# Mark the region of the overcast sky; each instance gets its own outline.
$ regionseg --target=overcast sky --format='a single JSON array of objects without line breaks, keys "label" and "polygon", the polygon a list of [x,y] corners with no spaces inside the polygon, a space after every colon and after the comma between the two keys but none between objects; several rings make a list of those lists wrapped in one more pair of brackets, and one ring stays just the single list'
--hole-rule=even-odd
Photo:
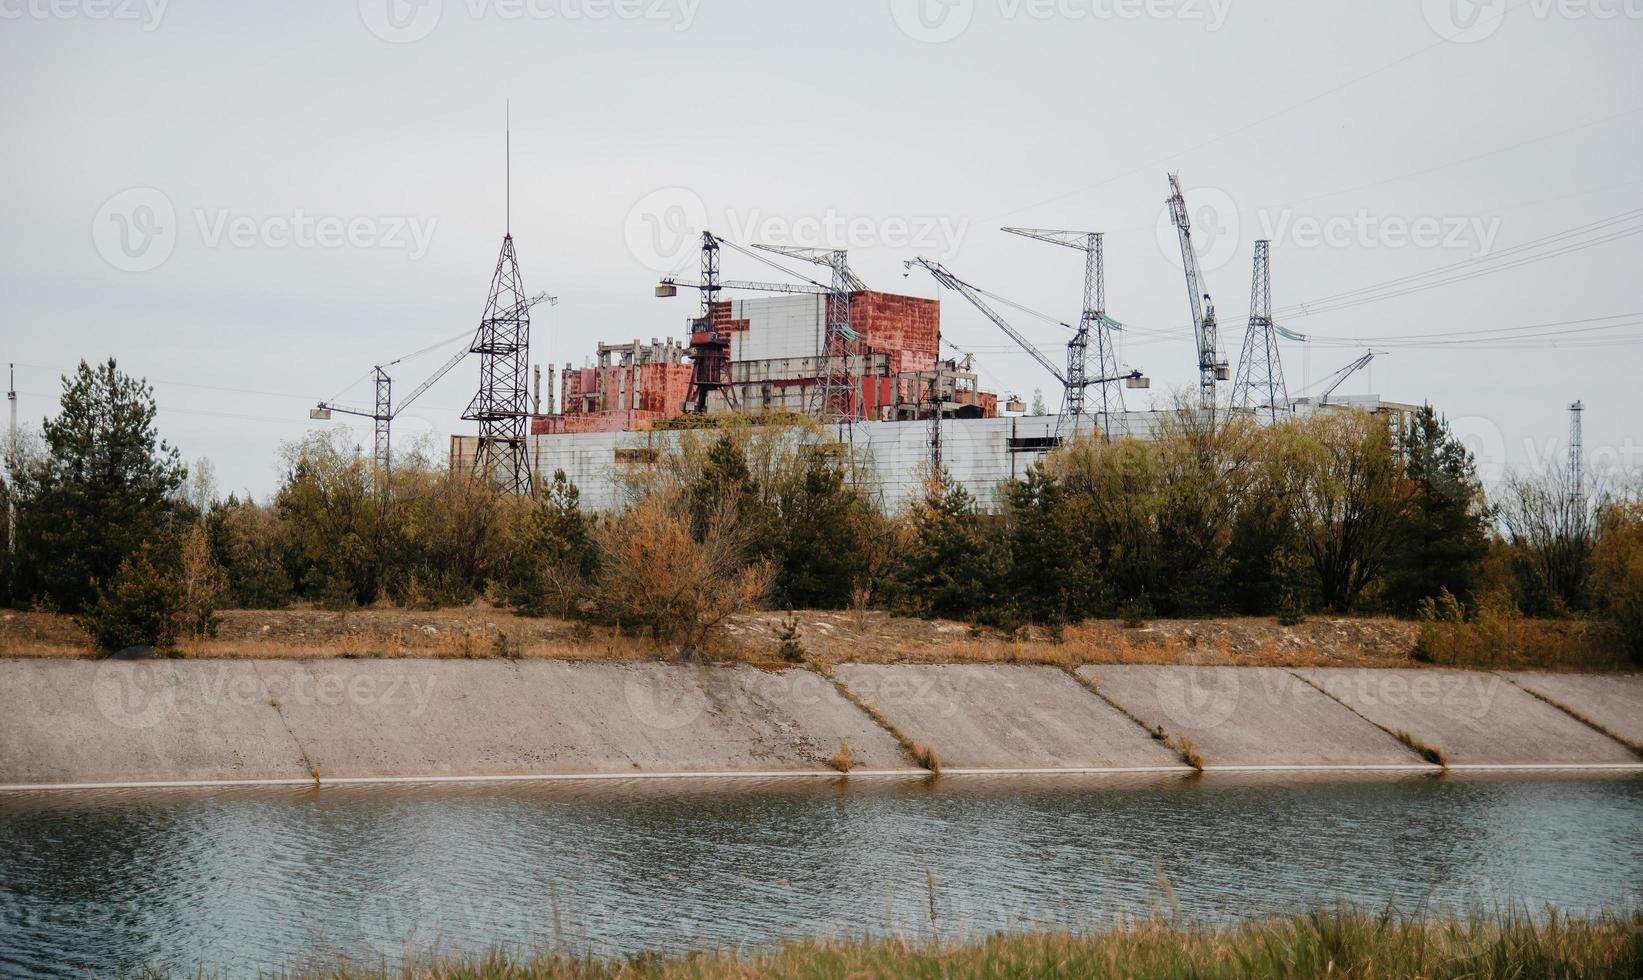
[{"label": "overcast sky", "polygon": [[[267,495],[278,481],[277,448],[311,429],[306,409],[321,397],[369,404],[368,368],[474,328],[504,230],[503,102],[512,102],[512,228],[527,287],[561,297],[533,321],[534,361],[581,364],[597,341],[680,335],[695,298],[654,299],[657,273],[694,267],[693,235],[703,222],[731,239],[850,247],[853,267],[873,288],[935,295],[929,275],[903,276],[903,260],[927,254],[972,283],[1070,323],[1079,315],[1080,255],[999,232],[1003,224],[1106,232],[1109,313],[1125,324],[1123,359],[1153,377],[1153,399],[1195,382],[1195,355],[1178,251],[1164,215],[1167,170],[1180,170],[1229,359],[1235,359],[1248,313],[1251,242],[1270,237],[1278,322],[1314,340],[1283,349],[1292,394],[1374,345],[1388,352],[1340,391],[1436,405],[1471,438],[1489,475],[1563,450],[1569,401],[1584,400],[1588,456],[1639,464],[1643,437],[1643,235],[1643,0],[1357,0],[1310,4],[1252,0],[886,0],[801,3],[709,0],[375,0],[208,3],[194,0],[0,0],[0,221],[0,359],[14,362],[24,424],[54,411],[60,373],[109,354],[156,385],[162,432],[187,458],[210,457],[223,487]],[[944,296],[944,336],[977,355],[987,387],[1058,402],[1053,380],[957,296]],[[458,430],[479,369],[466,361],[396,422],[396,443]],[[398,393],[407,393],[457,346],[394,367]],[[1021,313],[1019,328],[1061,360],[1062,329]],[[726,276],[773,279],[774,270],[728,255]]]}]

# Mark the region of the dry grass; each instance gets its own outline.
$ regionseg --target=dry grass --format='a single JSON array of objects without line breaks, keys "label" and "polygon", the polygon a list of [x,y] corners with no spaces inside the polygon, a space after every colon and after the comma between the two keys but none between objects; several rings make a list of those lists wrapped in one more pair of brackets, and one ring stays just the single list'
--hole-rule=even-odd
[{"label": "dry grass", "polygon": [[1123,705],[1107,697],[1095,681],[1079,673],[1069,665],[1063,669],[1075,681],[1115,710],[1142,728],[1154,739],[1170,749],[1186,765],[1202,773],[1205,763],[1191,739],[1184,736],[1173,736],[1160,725],[1149,725]]},{"label": "dry grass", "polygon": [[835,676],[830,666],[823,663],[815,663],[811,666],[832,684],[841,696],[855,706],[895,739],[910,759],[916,764],[934,774],[938,774],[940,770],[939,759],[934,750],[911,739],[874,706],[860,697]]},{"label": "dry grass", "polygon": [[1438,766],[1447,767],[1447,756],[1442,749],[1428,744],[1419,739],[1407,731],[1399,729],[1390,731],[1391,735],[1397,740],[1429,762]]},{"label": "dry grass", "polygon": [[1643,746],[1616,733],[1589,716],[1566,704],[1520,684],[1519,688],[1534,697],[1563,712],[1578,721],[1625,746],[1638,756],[1643,757]]},{"label": "dry grass", "polygon": [[842,773],[848,773],[856,764],[847,744],[841,740],[838,751],[826,761],[828,765]]},{"label": "dry grass", "polygon": [[[1022,663],[1066,667],[1088,664],[1168,664],[1301,666],[1414,667],[1419,623],[1377,618],[1312,619],[1289,628],[1272,619],[1154,620],[1133,630],[1113,621],[1094,621],[1066,627],[1059,643],[1035,629],[1013,638],[953,621],[910,619],[864,609],[835,612],[817,611],[741,613],[724,620],[703,659],[764,664],[782,661],[783,634],[803,634],[805,656],[815,663]],[[478,604],[470,607],[425,611],[379,608],[337,612],[309,609],[223,611],[217,637],[182,642],[180,654],[187,657],[291,658],[330,657],[548,658],[576,660],[634,660],[676,655],[646,636],[554,618],[533,619]],[[1522,624],[1519,635],[1541,638],[1520,643],[1510,665],[1479,652],[1476,664],[1460,659],[1441,666],[1601,670],[1624,669],[1628,664],[1606,645],[1608,633],[1593,624],[1557,621]],[[91,656],[92,648],[69,618],[41,613],[0,613],[0,656],[29,657]]]},{"label": "dry grass", "polygon": [[705,952],[669,957],[648,954],[624,960],[601,960],[557,953],[524,960],[499,952],[472,960],[425,963],[392,973],[343,967],[319,968],[304,975],[317,978],[394,977],[410,980],[526,980],[532,978],[699,980],[757,977],[1117,977],[1141,979],[1191,977],[1212,980],[1253,977],[1431,978],[1435,980],[1501,980],[1550,976],[1605,980],[1635,977],[1643,956],[1643,915],[1578,920],[1554,915],[1537,921],[1521,913],[1471,916],[1463,919],[1414,918],[1344,909],[1320,909],[1217,928],[1156,917],[1102,932],[1001,933],[955,941],[909,942],[901,937],[794,942],[761,953]]}]

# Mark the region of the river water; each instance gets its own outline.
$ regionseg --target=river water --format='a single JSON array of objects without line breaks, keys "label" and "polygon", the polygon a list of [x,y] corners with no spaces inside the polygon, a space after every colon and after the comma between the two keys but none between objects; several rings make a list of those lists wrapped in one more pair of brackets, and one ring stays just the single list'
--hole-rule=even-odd
[{"label": "river water", "polygon": [[894,932],[913,938],[1045,925],[1096,927],[1128,916],[1161,913],[1219,922],[1324,902],[1455,912],[1506,907],[1587,913],[1643,907],[1643,777],[1450,776],[1440,777],[1060,777],[509,784],[0,794],[0,975],[115,973],[136,968],[243,975],[345,960],[373,967],[415,957],[551,947],[601,954],[768,944],[782,938]]}]

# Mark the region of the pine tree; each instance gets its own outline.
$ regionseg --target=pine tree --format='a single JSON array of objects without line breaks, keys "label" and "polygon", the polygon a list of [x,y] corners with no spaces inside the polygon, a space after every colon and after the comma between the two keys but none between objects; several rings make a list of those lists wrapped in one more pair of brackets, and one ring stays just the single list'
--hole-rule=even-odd
[{"label": "pine tree", "polygon": [[905,605],[920,614],[960,619],[980,614],[992,618],[1004,612],[995,605],[995,582],[1003,555],[988,533],[971,494],[943,468],[928,480],[925,496],[910,509],[913,543],[904,556],[898,579]]},{"label": "pine tree", "polygon": [[1387,565],[1386,598],[1399,611],[1412,612],[1422,599],[1435,597],[1446,591],[1462,599],[1473,592],[1478,567],[1488,550],[1488,515],[1472,455],[1429,405],[1422,407],[1396,441],[1408,503],[1401,513]]},{"label": "pine tree", "polygon": [[126,558],[145,542],[159,542],[175,533],[176,492],[187,475],[175,450],[159,438],[154,422],[156,409],[151,386],[120,371],[113,359],[94,367],[82,361],[72,378],[64,376],[60,415],[43,423],[45,452],[12,474],[17,498],[19,596],[45,601],[69,612],[88,607],[100,583],[109,582]]}]

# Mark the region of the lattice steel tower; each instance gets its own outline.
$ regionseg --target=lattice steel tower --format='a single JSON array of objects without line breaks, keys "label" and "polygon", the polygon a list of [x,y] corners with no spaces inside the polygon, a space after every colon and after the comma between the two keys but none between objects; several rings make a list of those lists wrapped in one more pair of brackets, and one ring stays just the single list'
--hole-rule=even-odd
[{"label": "lattice steel tower", "polygon": [[504,239],[482,319],[470,351],[480,355],[480,381],[478,390],[462,418],[479,422],[480,431],[473,472],[507,493],[528,493],[533,485],[526,448],[526,432],[529,409],[528,361],[529,357],[530,304],[525,294],[511,235],[507,234]]},{"label": "lattice steel tower", "polygon": [[1250,314],[1236,376],[1231,404],[1235,407],[1267,412],[1274,422],[1279,412],[1287,409],[1289,404],[1275,327],[1271,314],[1270,265],[1270,241],[1258,240],[1254,245]]},{"label": "lattice steel tower", "polygon": [[1096,232],[1005,227],[1003,231],[1083,251],[1085,258],[1082,310],[1078,326],[1067,346],[1067,362],[1062,407],[1057,423],[1057,434],[1070,423],[1073,433],[1086,413],[1086,389],[1090,386],[1089,346],[1093,338],[1096,350],[1095,379],[1111,379],[1095,381],[1094,407],[1102,433],[1109,432],[1111,412],[1125,410],[1112,330],[1117,324],[1106,313],[1103,234]]}]

